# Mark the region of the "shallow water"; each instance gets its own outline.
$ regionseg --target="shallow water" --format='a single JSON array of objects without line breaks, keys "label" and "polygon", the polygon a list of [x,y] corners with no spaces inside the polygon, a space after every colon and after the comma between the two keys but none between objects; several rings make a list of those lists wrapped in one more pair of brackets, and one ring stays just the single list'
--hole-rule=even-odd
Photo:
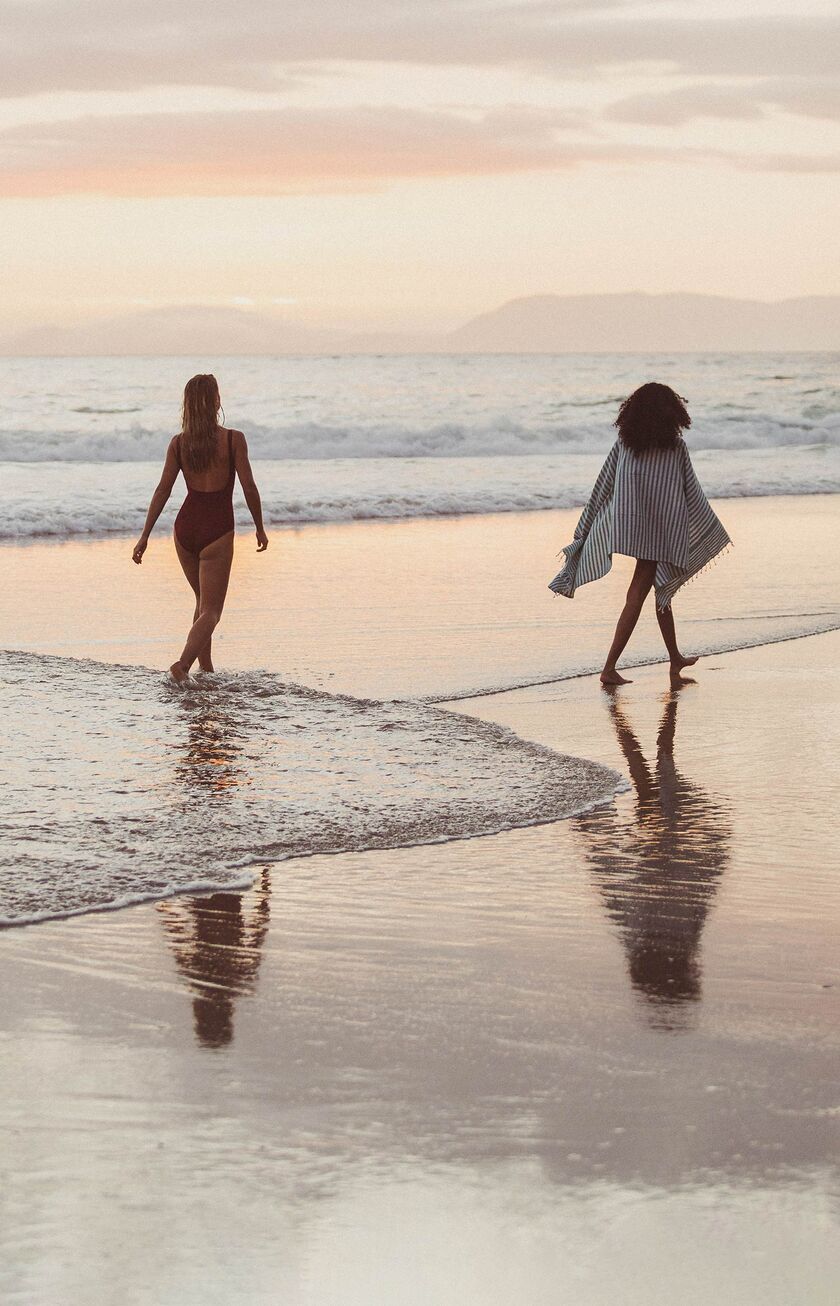
[{"label": "shallow water", "polygon": [[264,674],[198,677],[182,691],[147,670],[23,653],[0,653],[0,689],[4,718],[4,781],[0,795],[0,926],[116,906],[184,891],[243,886],[243,869],[260,862],[316,853],[391,847],[467,837],[562,817],[613,794],[617,777],[605,768],[526,743],[500,728],[422,704],[386,703],[329,695]]},{"label": "shallow water", "polygon": [[[4,547],[0,617],[7,642],[22,651],[0,655],[7,726],[3,758],[8,776],[0,801],[6,919],[28,919],[163,896],[189,887],[240,884],[261,860],[345,849],[391,846],[493,831],[563,816],[613,788],[602,772],[557,757],[570,751],[560,730],[547,740],[550,754],[408,698],[446,699],[495,686],[567,678],[600,665],[630,562],[622,558],[606,581],[582,589],[572,604],[549,594],[551,538],[573,530],[573,513],[463,521],[312,528],[275,537],[270,553],[258,556],[240,542],[229,603],[216,642],[217,663],[231,669],[178,695],[138,662],[169,666],[192,608],[169,540],[158,540],[140,569],[131,565],[127,541]],[[782,639],[840,625],[837,497],[732,502],[726,518],[737,547],[675,603],[683,647],[697,652]],[[629,650],[628,662],[662,657],[659,630],[648,612]],[[783,589],[767,560],[781,537],[796,588]],[[91,579],[96,575],[97,607],[91,612]]]},{"label": "shallow water", "polygon": [[[409,519],[548,510],[585,504],[604,460],[604,454],[570,452],[557,455],[360,459],[335,458],[324,462],[262,460],[256,464],[266,528],[296,524]],[[3,462],[4,512],[0,527],[0,539],[66,539],[140,531],[151,493],[159,478],[166,443],[162,443],[160,460],[144,462]],[[840,446],[816,444],[726,451],[692,449],[692,461],[708,496],[725,498],[823,494],[840,492]],[[160,518],[159,530],[170,530],[186,491],[179,480]],[[234,495],[235,520],[240,531],[250,532],[253,524],[238,485]]]}]

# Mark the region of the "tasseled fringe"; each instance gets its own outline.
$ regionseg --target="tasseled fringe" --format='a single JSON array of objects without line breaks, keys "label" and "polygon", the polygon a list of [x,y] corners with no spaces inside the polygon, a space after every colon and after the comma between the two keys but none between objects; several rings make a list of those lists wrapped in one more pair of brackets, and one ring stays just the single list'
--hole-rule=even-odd
[{"label": "tasseled fringe", "polygon": [[[731,540],[712,559],[679,585],[672,598],[683,588],[693,582],[712,568],[732,550],[734,546]],[[657,600],[656,608],[660,611],[666,611],[671,605],[672,599],[669,599],[667,604],[660,606]]]},{"label": "tasseled fringe", "polygon": [[[671,606],[672,600],[680,590],[691,583],[717,565],[734,547],[731,539],[712,559],[680,584],[666,604],[660,605],[657,598],[656,605],[658,611],[665,611]],[[573,598],[574,595],[565,595],[560,591],[551,589],[548,585],[554,597],[560,597]]]}]

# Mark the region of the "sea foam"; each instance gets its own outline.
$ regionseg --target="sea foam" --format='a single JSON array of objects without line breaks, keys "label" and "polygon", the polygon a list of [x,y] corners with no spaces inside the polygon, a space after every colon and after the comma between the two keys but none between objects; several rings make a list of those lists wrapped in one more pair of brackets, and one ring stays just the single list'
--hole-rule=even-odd
[{"label": "sea foam", "polygon": [[[617,436],[611,422],[600,412],[586,420],[571,420],[560,411],[553,420],[524,423],[502,413],[490,421],[411,424],[371,420],[361,423],[276,422],[269,425],[249,420],[242,423],[252,457],[261,460],[300,461],[513,457],[606,453]],[[133,421],[127,429],[76,429],[70,427],[34,432],[26,427],[0,429],[0,462],[129,463],[161,461],[174,430]],[[697,423],[689,439],[694,450],[765,450],[779,448],[840,447],[840,412],[807,409],[790,418],[767,411],[739,411],[729,407]]]},{"label": "sea foam", "polygon": [[[410,459],[337,459],[330,461],[264,461],[256,464],[265,519],[268,526],[531,511],[577,507],[586,501],[603,460],[603,452],[580,454]],[[139,533],[152,490],[160,473],[160,463],[107,463],[16,463],[3,466],[4,503],[0,538],[17,539]],[[840,492],[840,448],[795,447],[770,450],[692,451],[694,465],[710,497],[740,497]],[[185,491],[179,479],[157,530],[169,529]],[[234,498],[238,526],[245,531],[253,529],[240,490]]]},{"label": "sea foam", "polygon": [[20,924],[191,892],[238,888],[250,881],[249,867],[309,854],[386,848],[469,837],[566,817],[612,797],[620,778],[603,766],[553,753],[496,726],[419,703],[375,701],[329,695],[264,674],[197,677],[180,692],[148,670],[25,653],[0,652],[0,688],[4,704],[5,776],[0,796],[0,924]]}]

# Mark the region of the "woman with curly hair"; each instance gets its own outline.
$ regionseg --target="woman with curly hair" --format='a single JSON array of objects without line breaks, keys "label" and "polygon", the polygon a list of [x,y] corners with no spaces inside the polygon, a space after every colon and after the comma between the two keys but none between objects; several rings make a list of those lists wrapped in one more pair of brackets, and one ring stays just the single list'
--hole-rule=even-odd
[{"label": "woman with curly hair", "polygon": [[577,526],[572,544],[562,550],[567,563],[548,588],[571,599],[577,586],[602,577],[611,569],[613,552],[636,558],[636,567],[600,678],[604,685],[629,683],[617,670],[617,662],[632,634],[651,588],[655,590],[657,619],[670,660],[671,673],[677,675],[698,658],[682,656],[677,643],[671,600],[679,587],[709,564],[731,542],[697,480],[682,434],[692,424],[683,399],[664,383],[648,382],[623,401],[615,422],[619,435],[604,464]]}]

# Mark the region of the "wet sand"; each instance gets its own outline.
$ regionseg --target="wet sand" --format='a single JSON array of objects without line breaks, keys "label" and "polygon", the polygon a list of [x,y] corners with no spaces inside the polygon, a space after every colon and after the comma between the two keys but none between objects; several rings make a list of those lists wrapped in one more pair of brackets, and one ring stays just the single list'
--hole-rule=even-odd
[{"label": "wet sand", "polygon": [[[218,666],[240,670],[266,668],[288,679],[331,691],[381,698],[447,694],[516,685],[599,668],[633,563],[617,556],[610,576],[579,591],[573,602],[552,596],[546,586],[560,566],[555,553],[572,538],[578,510],[465,518],[359,523],[273,531],[269,551],[257,557],[252,536],[239,535],[229,599],[215,642]],[[129,561],[134,540],[120,538],[0,545],[0,645],[4,647],[166,669],[181,649],[194,604],[176,559],[170,536],[159,532],[139,569]],[[735,542],[734,550],[677,596],[674,608],[687,651],[736,647],[840,625],[840,495],[716,501],[715,506]],[[629,650],[632,661],[662,658],[661,640],[652,610],[645,613]]]},{"label": "wet sand", "polygon": [[[828,1306],[837,1300],[840,1227],[838,1170],[840,1038],[838,790],[838,633],[703,659],[695,683],[671,690],[661,666],[644,669],[614,697],[586,678],[452,706],[513,727],[521,736],[621,769],[630,784],[610,805],[568,821],[465,842],[292,861],[260,871],[253,890],[164,903],[7,932],[0,940],[3,987],[1,1287],[12,1303],[260,1306],[425,1306],[429,1303],[631,1306],[662,1298],[694,1305]],[[348,680],[369,664],[366,652],[339,661]]]}]

